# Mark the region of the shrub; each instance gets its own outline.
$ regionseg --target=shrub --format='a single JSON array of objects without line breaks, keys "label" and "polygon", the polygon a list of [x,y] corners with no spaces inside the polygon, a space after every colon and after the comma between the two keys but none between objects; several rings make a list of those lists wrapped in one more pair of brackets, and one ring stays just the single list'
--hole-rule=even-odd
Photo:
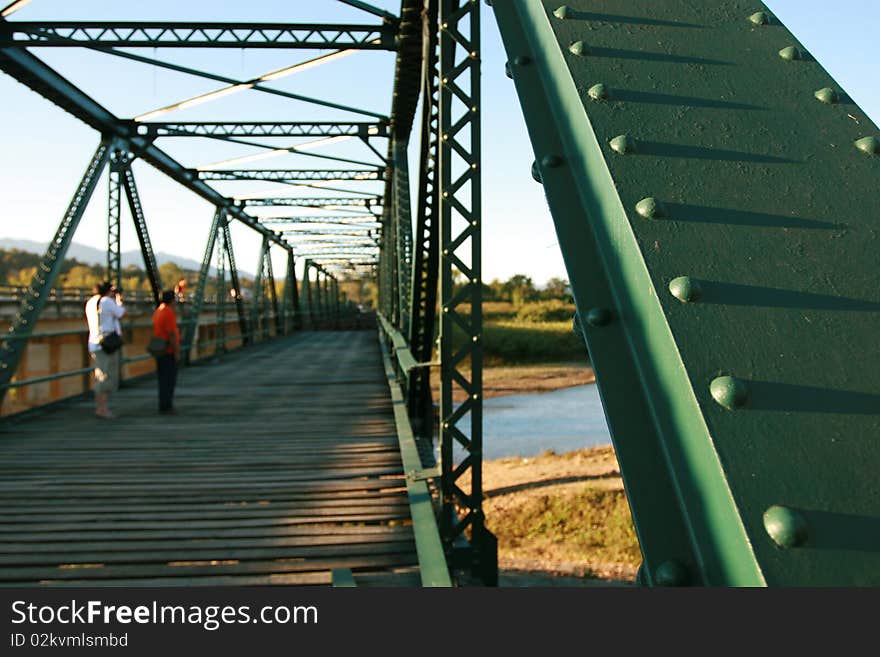
[{"label": "shrub", "polygon": [[575,311],[575,307],[558,299],[526,303],[519,308],[516,315],[517,320],[523,322],[556,322],[571,321]]}]

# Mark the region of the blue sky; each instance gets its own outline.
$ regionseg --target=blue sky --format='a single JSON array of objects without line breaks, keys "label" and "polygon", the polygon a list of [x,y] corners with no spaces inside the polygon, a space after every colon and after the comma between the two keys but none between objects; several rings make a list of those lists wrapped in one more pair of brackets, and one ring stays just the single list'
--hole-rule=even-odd
[{"label": "blue sky", "polygon": [[[533,158],[513,85],[504,74],[505,54],[490,10],[483,5],[483,173],[484,279],[504,278],[525,272],[540,283],[553,276],[566,276],[541,187],[533,182],[528,171]],[[98,134],[5,75],[0,75],[0,193],[3,199],[1,236],[49,241],[98,140]],[[876,72],[876,35],[880,21],[880,3],[875,0],[772,0],[767,4],[876,123],[880,114],[880,92]],[[114,0],[33,0],[13,20],[212,20],[319,22],[373,22],[372,17],[330,0],[291,3],[287,0],[250,0],[246,3],[156,0],[146,3],[120,3]],[[217,87],[215,83],[75,49],[40,49],[37,53],[120,116],[133,116]],[[169,181],[147,165],[138,164],[135,171],[156,250],[199,260],[213,212],[209,204]],[[388,114],[394,57],[389,52],[358,53],[334,63],[277,82],[278,88],[353,104]],[[358,119],[356,115],[331,112],[250,91],[165,116],[169,120],[317,120],[333,118]],[[300,51],[156,51],[143,54],[241,78],[256,76],[307,57]],[[106,239],[106,182],[102,180],[74,240],[102,248]],[[253,151],[208,144],[198,149],[198,161],[189,146],[160,141],[161,146],[190,166]],[[260,240],[244,226],[233,226],[239,268],[254,270]],[[326,153],[369,160],[370,152],[356,143],[327,146]],[[123,250],[137,248],[132,228],[123,225]],[[299,166],[305,162],[281,159],[265,161],[267,167]],[[396,12],[398,0],[377,0],[373,3]],[[255,192],[267,188],[240,183],[236,191]]]}]

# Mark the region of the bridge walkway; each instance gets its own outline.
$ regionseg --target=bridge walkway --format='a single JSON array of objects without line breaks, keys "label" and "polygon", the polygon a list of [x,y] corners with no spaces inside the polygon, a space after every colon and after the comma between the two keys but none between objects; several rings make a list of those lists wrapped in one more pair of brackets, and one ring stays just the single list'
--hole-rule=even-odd
[{"label": "bridge walkway", "polygon": [[0,425],[0,585],[127,585],[330,584],[333,569],[351,569],[358,584],[419,585],[418,563],[391,399],[374,331],[307,332],[225,355],[219,361],[182,369],[176,397],[178,415],[158,416],[156,384],[153,378],[126,386],[111,400],[117,421],[96,419],[90,398],[68,402]]}]

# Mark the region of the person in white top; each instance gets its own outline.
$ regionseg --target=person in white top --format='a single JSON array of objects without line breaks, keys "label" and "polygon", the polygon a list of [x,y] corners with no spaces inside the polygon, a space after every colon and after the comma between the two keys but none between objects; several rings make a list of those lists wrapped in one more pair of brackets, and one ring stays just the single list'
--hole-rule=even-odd
[{"label": "person in white top", "polygon": [[85,303],[85,315],[89,330],[88,349],[94,364],[96,415],[101,418],[114,418],[109,409],[109,395],[118,389],[120,349],[108,354],[101,346],[102,336],[110,333],[123,334],[119,320],[126,314],[121,295],[108,281],[95,286],[93,296]]}]

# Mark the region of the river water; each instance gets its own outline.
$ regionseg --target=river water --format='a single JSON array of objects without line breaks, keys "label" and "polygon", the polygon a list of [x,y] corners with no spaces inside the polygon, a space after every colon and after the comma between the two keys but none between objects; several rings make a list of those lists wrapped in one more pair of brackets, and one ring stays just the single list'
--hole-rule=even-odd
[{"label": "river water", "polygon": [[611,443],[610,437],[596,385],[592,384],[567,388],[547,393],[503,396],[484,400],[484,458],[488,460],[511,456],[534,456],[550,448],[558,453]]}]

